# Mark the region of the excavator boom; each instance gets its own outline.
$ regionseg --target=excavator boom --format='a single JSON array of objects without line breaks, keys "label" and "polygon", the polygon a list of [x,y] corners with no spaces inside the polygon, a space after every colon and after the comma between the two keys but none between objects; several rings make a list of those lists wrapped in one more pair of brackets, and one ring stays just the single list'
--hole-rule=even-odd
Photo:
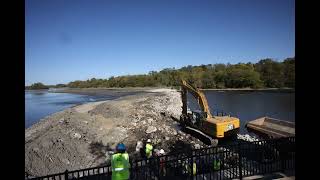
[{"label": "excavator boom", "polygon": [[197,89],[193,87],[184,80],[182,80],[182,94],[183,110],[183,114],[187,114],[187,92],[189,92],[195,97],[197,101],[200,106],[201,110],[206,113],[208,118],[212,118],[212,117],[207,100],[205,96],[202,92]]}]

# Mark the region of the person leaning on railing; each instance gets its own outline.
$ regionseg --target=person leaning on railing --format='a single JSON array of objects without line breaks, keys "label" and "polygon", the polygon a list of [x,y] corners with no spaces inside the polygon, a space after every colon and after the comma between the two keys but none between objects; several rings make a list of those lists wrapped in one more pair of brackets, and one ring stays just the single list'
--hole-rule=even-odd
[{"label": "person leaning on railing", "polygon": [[127,152],[126,153],[126,148],[124,144],[123,143],[119,143],[116,148],[116,153],[112,155],[111,163],[112,171],[112,180],[128,180],[129,178],[129,167],[130,165],[129,160],[129,156]]},{"label": "person leaning on railing", "polygon": [[159,157],[159,161],[160,175],[162,176],[166,176],[166,172],[165,161],[165,157],[160,157],[165,155],[165,152],[162,148],[160,151],[156,152],[156,156]]}]

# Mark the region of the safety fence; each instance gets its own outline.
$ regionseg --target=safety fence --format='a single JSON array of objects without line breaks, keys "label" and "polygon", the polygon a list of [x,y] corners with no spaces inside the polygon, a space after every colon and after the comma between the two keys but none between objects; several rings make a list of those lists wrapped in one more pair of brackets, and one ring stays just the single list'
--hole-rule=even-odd
[{"label": "safety fence", "polygon": [[[295,137],[290,137],[286,138],[272,139],[253,142],[241,142],[230,145],[191,150],[190,152],[177,153],[146,159],[141,159],[136,161],[130,162],[130,179],[143,179],[147,180],[156,179],[206,179],[241,179],[248,176],[278,172],[295,169]],[[84,169],[73,171],[66,171],[63,173],[49,175],[41,177],[29,178],[25,178],[32,180],[38,179],[45,180],[66,180],[75,179],[106,180],[111,179],[112,171],[110,166],[97,167]]]}]

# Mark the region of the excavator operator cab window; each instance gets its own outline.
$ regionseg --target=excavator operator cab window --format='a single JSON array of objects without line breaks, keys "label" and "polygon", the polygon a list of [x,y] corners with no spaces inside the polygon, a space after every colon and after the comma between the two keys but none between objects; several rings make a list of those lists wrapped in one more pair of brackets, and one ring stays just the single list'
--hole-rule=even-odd
[{"label": "excavator operator cab window", "polygon": [[198,110],[192,112],[193,120],[197,122],[199,122],[206,119],[207,117],[207,113],[202,111],[196,111]]}]

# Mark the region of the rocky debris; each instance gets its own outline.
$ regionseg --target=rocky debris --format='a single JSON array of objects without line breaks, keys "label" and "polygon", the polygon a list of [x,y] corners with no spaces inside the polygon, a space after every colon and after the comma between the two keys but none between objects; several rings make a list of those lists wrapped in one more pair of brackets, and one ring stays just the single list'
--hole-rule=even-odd
[{"label": "rocky debris", "polygon": [[[184,149],[207,147],[204,143],[200,141],[196,138],[185,133],[181,130],[177,122],[171,118],[175,116],[179,118],[182,106],[180,93],[174,90],[167,90],[163,92],[128,96],[96,105],[89,112],[82,113],[71,108],[57,114],[48,117],[47,121],[41,121],[49,125],[37,128],[31,128],[26,130],[25,147],[26,162],[25,169],[33,175],[42,176],[48,174],[63,172],[65,169],[74,170],[91,166],[97,166],[109,161],[111,157],[110,150],[114,150],[116,145],[121,142],[126,145],[130,157],[140,158],[137,151],[143,148],[143,144],[147,139],[151,139],[155,149],[162,149],[167,153],[174,153],[179,149],[186,150]],[[43,155],[48,151],[53,162]],[[40,147],[35,150],[31,149],[38,146]],[[61,123],[57,123],[62,119]],[[62,160],[63,158],[69,161]],[[52,122],[55,122],[54,126]],[[74,139],[80,139],[75,141]]]},{"label": "rocky debris", "polygon": [[149,134],[157,131],[157,128],[153,126],[149,126],[146,131],[147,134]]},{"label": "rocky debris", "polygon": [[172,133],[172,135],[176,136],[177,135],[177,131],[175,130],[173,130]]},{"label": "rocky debris", "polygon": [[136,152],[139,152],[142,147],[143,149],[143,145],[142,141],[138,141],[136,146],[136,150],[135,148]]},{"label": "rocky debris", "polygon": [[39,148],[36,147],[36,148],[31,149],[35,152],[39,152]]},{"label": "rocky debris", "polygon": [[198,144],[195,144],[194,147],[196,149],[200,149],[202,147]]},{"label": "rocky debris", "polygon": [[80,139],[82,136],[78,133],[74,133],[73,136],[75,138]]},{"label": "rocky debris", "polygon": [[107,151],[105,154],[105,160],[104,158],[105,162],[106,162],[110,161],[112,156],[114,153],[113,151]]},{"label": "rocky debris", "polygon": [[211,141],[212,145],[213,146],[217,146],[219,142],[218,143],[218,139],[214,139]]},{"label": "rocky debris", "polygon": [[64,122],[64,118],[61,118],[59,121],[59,123],[63,123]]},{"label": "rocky debris", "polygon": [[148,121],[147,122],[150,124],[154,121],[152,120],[154,119],[150,118],[146,120]]},{"label": "rocky debris", "polygon": [[66,164],[70,164],[70,161],[67,159],[65,158],[61,160],[62,162]]},{"label": "rocky debris", "polygon": [[239,134],[237,134],[237,139],[241,139],[242,140],[251,142],[255,141],[259,141],[259,139],[253,136],[251,136],[248,134],[243,134],[245,135]]}]

